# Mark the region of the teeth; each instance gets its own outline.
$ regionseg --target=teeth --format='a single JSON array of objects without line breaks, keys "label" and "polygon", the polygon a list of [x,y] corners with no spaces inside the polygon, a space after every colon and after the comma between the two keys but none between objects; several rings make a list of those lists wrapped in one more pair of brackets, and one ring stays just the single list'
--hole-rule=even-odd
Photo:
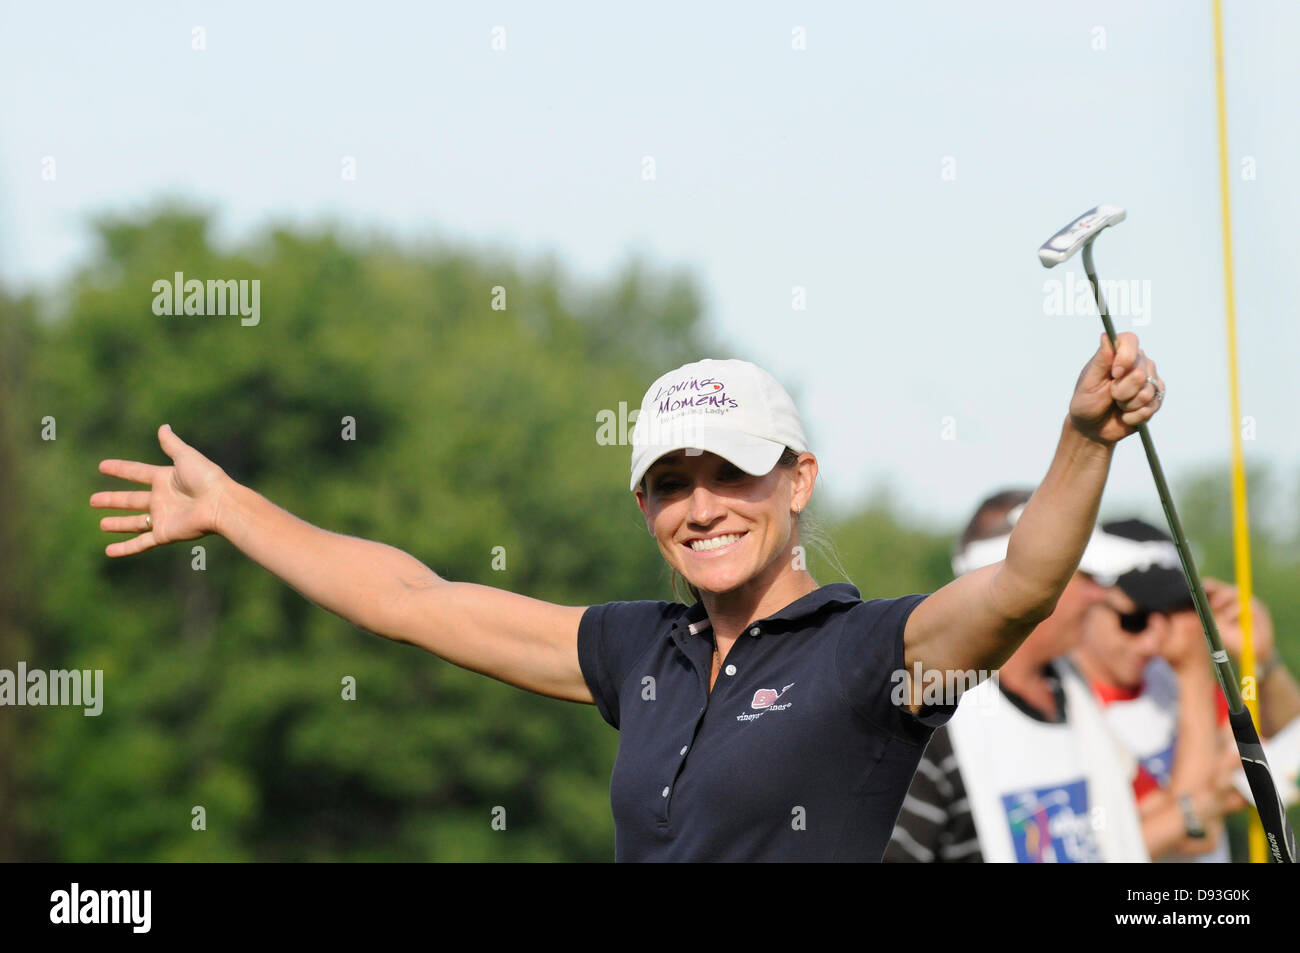
[{"label": "teeth", "polygon": [[739,539],[744,534],[730,534],[706,540],[699,540],[693,541],[689,544],[692,549],[697,552],[707,551],[719,549],[729,545]]}]

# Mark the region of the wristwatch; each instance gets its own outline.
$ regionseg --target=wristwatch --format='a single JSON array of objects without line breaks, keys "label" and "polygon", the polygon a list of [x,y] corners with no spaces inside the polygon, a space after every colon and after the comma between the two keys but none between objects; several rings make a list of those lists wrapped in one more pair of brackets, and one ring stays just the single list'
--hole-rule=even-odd
[{"label": "wristwatch", "polygon": [[1190,794],[1184,794],[1177,799],[1183,814],[1186,834],[1189,838],[1202,839],[1206,837],[1206,831],[1193,806],[1193,800]]}]

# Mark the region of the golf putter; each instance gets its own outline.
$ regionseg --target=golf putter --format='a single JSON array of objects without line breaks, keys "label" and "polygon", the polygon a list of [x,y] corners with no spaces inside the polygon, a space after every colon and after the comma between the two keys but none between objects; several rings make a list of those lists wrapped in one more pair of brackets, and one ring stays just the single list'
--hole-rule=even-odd
[{"label": "golf putter", "polygon": [[[1297,859],[1295,836],[1287,822],[1285,806],[1279,794],[1254,724],[1241,696],[1237,677],[1224,647],[1174,505],[1161,465],[1147,427],[1144,421],[1137,428],[1182,565],[1209,648],[1219,682],[1229,704],[1229,718],[1242,763],[1268,843],[1271,859],[1279,863],[1295,863]],[[1124,220],[1127,214],[1121,206],[1102,204],[1084,213],[1054,235],[1039,248],[1040,263],[1049,268],[1068,260],[1082,248],[1083,262],[1104,327],[1112,346],[1116,347],[1116,334],[1093,266],[1092,245],[1102,230]]]}]

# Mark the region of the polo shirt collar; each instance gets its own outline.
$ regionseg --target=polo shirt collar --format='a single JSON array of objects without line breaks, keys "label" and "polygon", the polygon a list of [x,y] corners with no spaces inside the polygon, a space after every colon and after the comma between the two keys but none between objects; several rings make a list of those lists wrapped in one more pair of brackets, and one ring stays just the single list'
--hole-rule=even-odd
[{"label": "polo shirt collar", "polygon": [[[838,582],[821,586],[769,616],[753,622],[766,624],[777,621],[796,623],[816,613],[826,606],[833,604],[852,604],[861,600],[860,591],[850,583]],[[671,626],[668,635],[669,639],[679,627],[692,635],[706,630],[710,627],[702,600],[696,602]]]}]

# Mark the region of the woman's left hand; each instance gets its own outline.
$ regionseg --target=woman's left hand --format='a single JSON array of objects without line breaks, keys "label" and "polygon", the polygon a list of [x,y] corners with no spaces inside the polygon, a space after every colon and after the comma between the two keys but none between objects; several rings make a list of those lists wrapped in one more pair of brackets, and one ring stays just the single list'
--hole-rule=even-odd
[{"label": "woman's left hand", "polygon": [[1070,417],[1077,430],[1088,438],[1107,445],[1113,445],[1136,430],[1138,425],[1150,419],[1161,406],[1165,386],[1157,374],[1155,364],[1139,349],[1137,336],[1129,331],[1116,336],[1117,348],[1112,348],[1108,337],[1103,331],[1099,349],[1080,374],[1070,405]]}]

